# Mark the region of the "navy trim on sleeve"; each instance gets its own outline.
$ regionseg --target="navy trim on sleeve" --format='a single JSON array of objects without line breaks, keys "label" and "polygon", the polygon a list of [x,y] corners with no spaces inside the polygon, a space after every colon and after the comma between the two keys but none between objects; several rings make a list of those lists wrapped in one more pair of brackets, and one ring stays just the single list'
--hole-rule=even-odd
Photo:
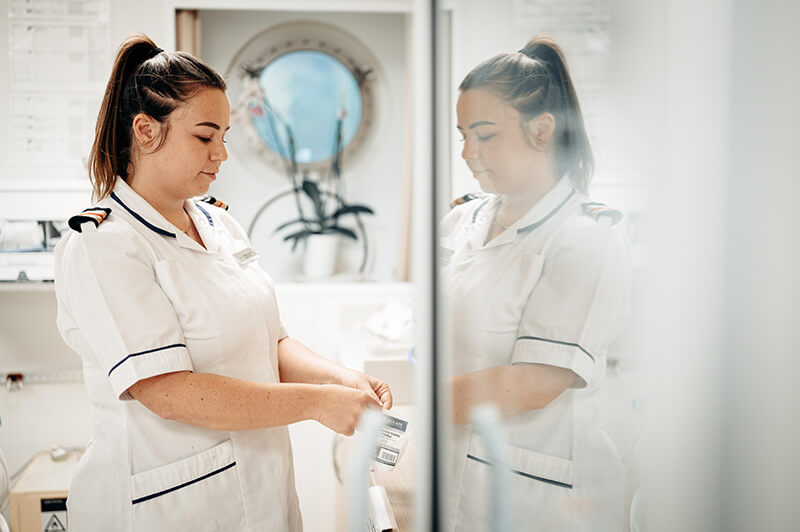
[{"label": "navy trim on sleeve", "polygon": [[[528,478],[539,481],[565,488],[572,489],[573,485],[538,476],[532,475],[528,473],[513,469],[509,469],[512,473]],[[478,462],[487,465],[492,466],[493,464],[488,461],[482,459],[474,456],[468,453],[467,458]]]},{"label": "navy trim on sleeve", "polygon": [[519,340],[534,340],[552,343],[574,347],[576,347],[588,356],[595,363],[595,358],[585,349],[577,343],[573,343],[555,340],[538,337],[530,336],[521,336],[516,339]]},{"label": "navy trim on sleeve", "polygon": [[116,194],[113,191],[111,194],[112,199],[118,203],[135,218],[139,221],[144,225],[153,231],[159,234],[170,237],[175,238],[176,234],[165,230],[153,225],[145,220],[144,218],[124,204]]},{"label": "navy trim on sleeve", "polygon": [[235,461],[223,467],[197,478],[159,492],[141,497],[132,501],[133,505],[153,499],[188,486],[195,483],[206,479],[210,477],[223,472],[231,468],[236,465]]},{"label": "navy trim on sleeve", "polygon": [[110,378],[111,373],[118,367],[127,360],[132,357],[148,354],[155,352],[178,347],[186,347],[186,344],[170,344],[172,345],[165,346],[144,351],[130,354],[125,357],[117,363],[109,370],[108,375]]},{"label": "navy trim on sleeve", "polygon": [[205,215],[209,223],[213,228],[214,224],[213,220],[211,216],[199,203],[195,203],[196,207]]}]

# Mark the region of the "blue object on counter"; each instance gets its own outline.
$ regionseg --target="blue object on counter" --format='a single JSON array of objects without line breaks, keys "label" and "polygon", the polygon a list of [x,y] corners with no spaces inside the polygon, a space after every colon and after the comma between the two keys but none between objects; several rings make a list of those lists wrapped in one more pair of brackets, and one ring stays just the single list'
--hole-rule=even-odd
[{"label": "blue object on counter", "polygon": [[408,359],[411,363],[414,368],[416,367],[416,360],[414,354],[414,348],[412,347],[408,352]]}]

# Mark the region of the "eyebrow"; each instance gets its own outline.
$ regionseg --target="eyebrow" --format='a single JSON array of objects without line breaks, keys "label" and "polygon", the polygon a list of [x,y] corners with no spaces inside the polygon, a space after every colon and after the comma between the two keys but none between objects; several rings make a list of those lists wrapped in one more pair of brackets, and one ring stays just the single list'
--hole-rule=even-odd
[{"label": "eyebrow", "polygon": [[[220,126],[215,123],[211,122],[201,122],[194,125],[197,126],[204,126],[211,127],[217,130],[221,130]],[[229,125],[226,129],[226,131],[230,129]]]},{"label": "eyebrow", "polygon": [[[469,129],[474,129],[474,128],[486,125],[496,125],[496,123],[488,121],[479,121],[474,123],[469,126]],[[457,129],[462,130],[461,126],[457,125]]]}]

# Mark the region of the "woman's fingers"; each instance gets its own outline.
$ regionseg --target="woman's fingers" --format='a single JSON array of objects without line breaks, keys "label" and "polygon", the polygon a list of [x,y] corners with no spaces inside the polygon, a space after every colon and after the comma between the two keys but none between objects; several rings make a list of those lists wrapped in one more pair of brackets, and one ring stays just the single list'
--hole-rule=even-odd
[{"label": "woman's fingers", "polygon": [[390,390],[389,385],[382,381],[373,380],[373,388],[379,399],[380,403],[384,409],[391,409],[393,402],[393,397]]}]

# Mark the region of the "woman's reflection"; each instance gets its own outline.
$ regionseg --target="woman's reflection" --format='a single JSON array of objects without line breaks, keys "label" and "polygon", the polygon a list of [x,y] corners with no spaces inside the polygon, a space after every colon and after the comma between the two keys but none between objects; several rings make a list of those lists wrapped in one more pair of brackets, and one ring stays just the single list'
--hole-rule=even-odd
[{"label": "woman's reflection", "polygon": [[513,516],[517,530],[622,530],[623,477],[615,449],[593,418],[591,399],[603,375],[608,348],[623,326],[628,307],[630,268],[628,245],[619,224],[621,213],[592,201],[586,193],[593,169],[593,158],[577,98],[562,52],[554,41],[538,36],[518,52],[501,54],[479,64],[462,80],[457,106],[458,130],[463,137],[463,157],[484,192],[460,198],[442,222],[442,269],[447,303],[453,317],[453,418],[456,428],[452,526],[457,530],[490,530],[489,490],[491,473],[483,443],[467,424],[472,407],[485,402],[495,402],[503,415],[512,475]]}]

